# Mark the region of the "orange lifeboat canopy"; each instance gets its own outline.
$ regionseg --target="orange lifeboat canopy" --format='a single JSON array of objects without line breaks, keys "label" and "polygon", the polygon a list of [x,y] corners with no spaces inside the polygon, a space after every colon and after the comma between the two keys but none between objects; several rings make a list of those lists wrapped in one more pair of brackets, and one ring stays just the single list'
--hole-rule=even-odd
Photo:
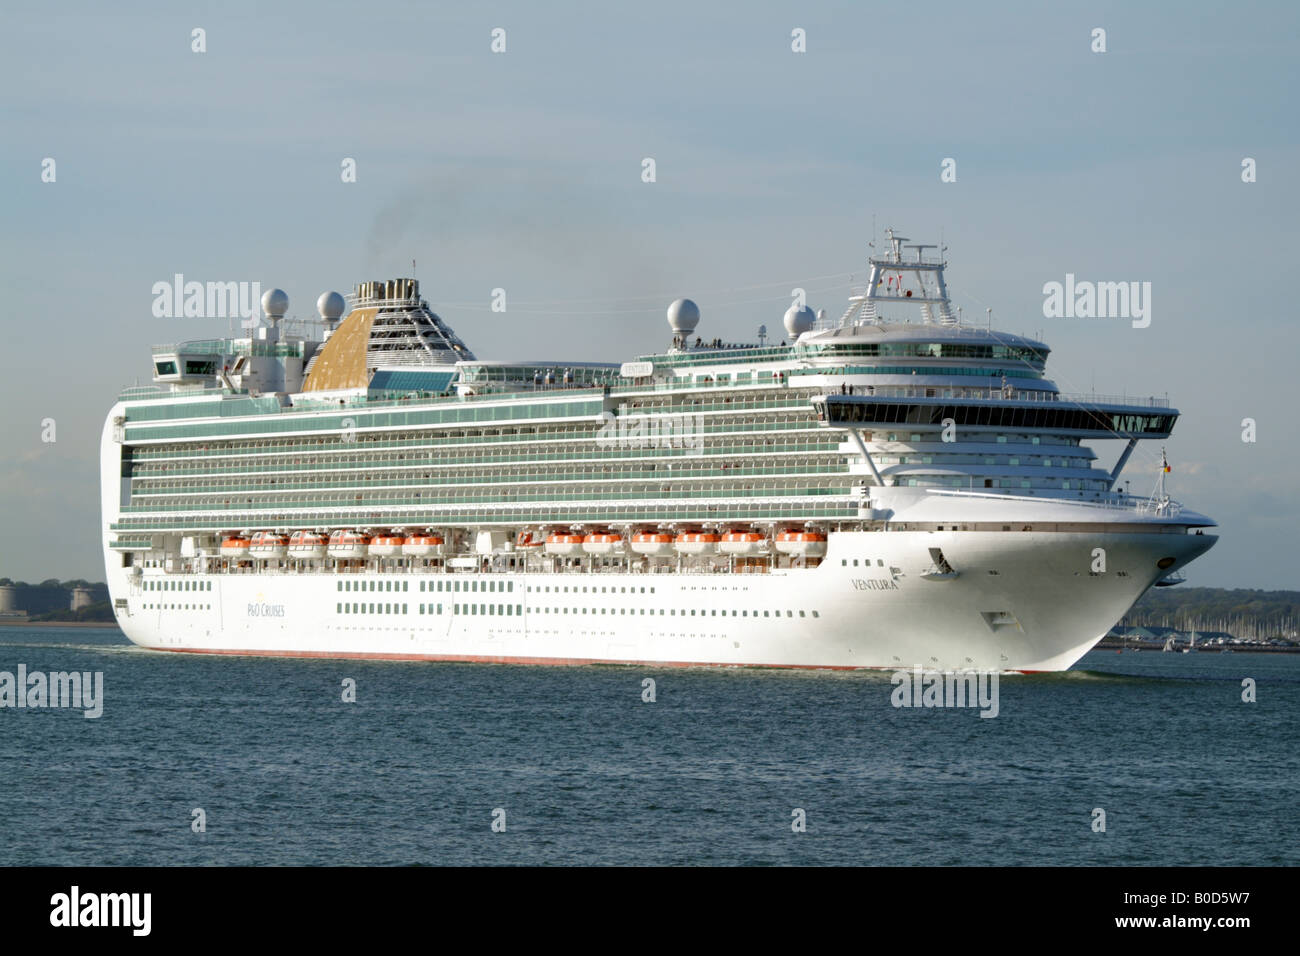
[{"label": "orange lifeboat canopy", "polygon": [[324,556],[326,547],[326,539],[324,535],[313,532],[300,530],[293,533],[289,539],[288,550],[291,556],[298,558],[315,558]]},{"label": "orange lifeboat canopy", "polygon": [[544,548],[547,553],[562,556],[571,556],[583,553],[584,536],[580,534],[556,532],[547,536]]},{"label": "orange lifeboat canopy", "polygon": [[631,541],[631,548],[635,554],[650,556],[668,556],[674,552],[674,536],[667,532],[644,531],[634,534]]},{"label": "orange lifeboat canopy", "polygon": [[716,550],[721,539],[721,535],[712,532],[696,531],[678,533],[676,540],[676,549],[684,554],[702,554],[711,553]]},{"label": "orange lifeboat canopy", "polygon": [[788,529],[779,533],[776,540],[776,548],[780,553],[816,557],[823,557],[827,551],[827,535],[823,532],[813,530],[793,529]]},{"label": "orange lifeboat canopy", "polygon": [[758,553],[765,550],[766,540],[762,533],[749,529],[735,529],[723,534],[720,544],[720,549],[723,553],[730,554],[746,555]]},{"label": "orange lifeboat canopy", "polygon": [[609,532],[599,532],[586,535],[583,540],[583,546],[586,553],[597,555],[606,555],[621,552],[624,547],[624,541],[620,534]]},{"label": "orange lifeboat canopy", "polygon": [[441,536],[433,533],[424,533],[407,536],[402,546],[402,553],[410,556],[423,557],[442,553],[444,540]]},{"label": "orange lifeboat canopy", "polygon": [[377,535],[372,539],[370,549],[372,554],[383,557],[397,555],[401,553],[406,540],[404,536],[392,534]]},{"label": "orange lifeboat canopy", "polygon": [[226,557],[242,557],[248,555],[251,545],[250,538],[238,535],[224,537],[220,547],[221,554]]}]

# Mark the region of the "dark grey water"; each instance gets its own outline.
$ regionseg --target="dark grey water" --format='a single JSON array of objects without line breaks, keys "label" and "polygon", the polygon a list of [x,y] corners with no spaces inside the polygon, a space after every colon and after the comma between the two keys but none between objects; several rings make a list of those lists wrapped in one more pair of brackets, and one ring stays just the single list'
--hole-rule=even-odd
[{"label": "dark grey water", "polygon": [[[594,667],[572,668],[276,660],[153,653],[129,646],[117,630],[0,628],[0,671],[103,671],[103,717],[85,720],[80,710],[0,710],[0,863],[32,864],[1294,864],[1300,860],[1300,765],[1295,738],[1300,706],[1300,656],[1093,652],[1067,675],[1002,678],[999,717],[981,720],[977,710],[893,708],[888,674]],[[1242,677],[1257,680],[1258,703],[1242,703]],[[641,680],[657,681],[657,702],[643,704]],[[343,678],[356,679],[357,703],[342,702]],[[1106,833],[1092,832],[1092,809],[1106,810]],[[806,811],[807,832],[791,831],[793,809]],[[193,809],[206,812],[206,833],[191,832]],[[495,808],[505,809],[506,832],[491,832]]]}]

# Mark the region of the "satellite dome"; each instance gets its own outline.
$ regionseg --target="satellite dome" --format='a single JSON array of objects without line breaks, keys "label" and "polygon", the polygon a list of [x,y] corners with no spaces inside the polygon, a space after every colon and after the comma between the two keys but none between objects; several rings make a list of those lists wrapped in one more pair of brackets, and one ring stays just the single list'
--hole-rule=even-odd
[{"label": "satellite dome", "polygon": [[674,301],[667,310],[667,318],[670,326],[675,333],[689,333],[695,330],[700,320],[700,312],[698,307],[691,299],[681,298]]},{"label": "satellite dome", "polygon": [[263,312],[269,317],[282,318],[288,308],[289,302],[288,295],[282,290],[277,288],[269,290],[262,296],[261,303]]},{"label": "satellite dome", "polygon": [[784,318],[784,325],[787,332],[793,339],[804,333],[811,330],[814,326],[816,319],[814,312],[807,306],[792,306],[786,312]]},{"label": "satellite dome", "polygon": [[332,290],[321,294],[318,299],[317,306],[319,313],[323,319],[330,320],[338,319],[343,315],[346,305],[342,295]]}]

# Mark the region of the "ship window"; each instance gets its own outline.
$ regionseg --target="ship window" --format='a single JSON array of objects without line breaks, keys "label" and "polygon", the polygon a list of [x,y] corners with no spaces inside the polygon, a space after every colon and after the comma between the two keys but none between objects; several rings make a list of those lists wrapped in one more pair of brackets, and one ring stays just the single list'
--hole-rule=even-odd
[{"label": "ship window", "polygon": [[374,603],[371,603],[368,605],[369,609],[368,613],[375,613],[375,607],[376,607]]},{"label": "ship window", "polygon": [[401,614],[405,614],[409,613],[408,605],[404,602],[401,606]]},{"label": "ship window", "polygon": [[442,603],[438,603],[437,606],[437,612],[440,616],[443,612],[443,607]]},{"label": "ship window", "polygon": [[340,603],[336,603],[336,613],[342,613],[342,604]]},{"label": "ship window", "polygon": [[424,604],[420,604],[418,605],[419,609],[419,614],[422,614],[421,615],[425,613],[425,606]]},{"label": "ship window", "polygon": [[802,618],[806,616],[806,612],[802,610],[799,611],[799,616]]}]

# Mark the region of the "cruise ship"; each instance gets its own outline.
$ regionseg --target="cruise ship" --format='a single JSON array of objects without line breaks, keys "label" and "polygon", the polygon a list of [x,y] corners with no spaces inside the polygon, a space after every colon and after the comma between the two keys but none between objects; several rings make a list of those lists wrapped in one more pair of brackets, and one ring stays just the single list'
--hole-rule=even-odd
[{"label": "cruise ship", "polygon": [[[1169,437],[1179,414],[1166,399],[1064,394],[1046,376],[1047,344],[963,322],[946,289],[944,251],[889,232],[839,319],[796,302],[784,315],[783,340],[740,343],[702,334],[700,309],[688,298],[669,306],[666,350],[620,363],[480,360],[407,278],[362,282],[352,295],[321,294],[316,319],[291,334],[286,294],[271,289],[247,335],[153,347],[153,384],[126,388],[108,414],[101,438],[103,546],[116,620],[133,643],[157,650],[227,654],[481,662],[1038,671],[1069,669],[1153,586],[1181,581],[1182,568],[1214,544],[1214,522],[1169,498],[1161,481],[1149,496],[1127,494],[1120,477],[1139,441]],[[1089,441],[1122,445],[1113,468],[1101,467]]]}]

